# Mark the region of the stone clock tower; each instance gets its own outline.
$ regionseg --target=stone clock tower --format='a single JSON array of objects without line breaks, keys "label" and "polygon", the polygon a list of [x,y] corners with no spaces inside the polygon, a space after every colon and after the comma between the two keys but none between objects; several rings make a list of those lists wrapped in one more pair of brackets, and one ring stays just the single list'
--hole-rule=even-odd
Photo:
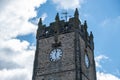
[{"label": "stone clock tower", "polygon": [[59,17],[59,16],[58,12],[55,18],[55,22],[50,23],[50,25],[48,26],[43,25],[42,22],[41,17],[38,24],[37,37],[36,35],[37,41],[36,50],[34,62],[33,75],[32,80],[96,80],[96,73],[94,57],[94,48],[93,35],[91,31],[90,34],[87,31],[87,22],[85,21],[82,25],[79,19],[79,14],[77,9],[76,8],[74,15],[74,17],[70,18],[69,21],[60,20]]}]

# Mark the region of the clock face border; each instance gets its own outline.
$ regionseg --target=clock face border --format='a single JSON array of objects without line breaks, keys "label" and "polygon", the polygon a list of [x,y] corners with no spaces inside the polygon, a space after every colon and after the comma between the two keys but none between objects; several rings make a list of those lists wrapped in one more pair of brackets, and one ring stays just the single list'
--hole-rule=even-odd
[{"label": "clock face border", "polygon": [[90,67],[90,61],[87,51],[84,55],[84,62],[87,69]]},{"label": "clock face border", "polygon": [[[51,62],[55,62],[61,60],[62,56],[63,56],[63,52],[61,48],[54,48],[50,51],[49,55],[49,59]],[[59,51],[59,52],[58,53],[58,51]]]}]

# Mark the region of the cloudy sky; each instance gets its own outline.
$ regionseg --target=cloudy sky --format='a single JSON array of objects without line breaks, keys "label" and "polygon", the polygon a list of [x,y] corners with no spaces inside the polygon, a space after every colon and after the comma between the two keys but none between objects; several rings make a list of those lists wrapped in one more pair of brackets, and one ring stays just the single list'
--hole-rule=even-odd
[{"label": "cloudy sky", "polygon": [[119,48],[120,50],[120,36],[119,32],[120,28],[120,0],[0,0],[0,80],[31,80],[32,74],[33,63],[35,51],[35,47],[36,41],[35,37],[37,26],[38,20],[41,16],[44,24],[49,25],[49,23],[54,21],[54,18],[57,12],[61,13],[60,14],[61,19],[61,20],[64,19],[64,15],[61,14],[63,12],[67,10],[69,14],[68,15],[72,17],[74,13],[74,9],[77,8],[79,9],[80,19],[82,23],[86,20],[87,20],[88,26],[88,32],[92,31],[94,35],[95,49],[94,51],[95,55],[96,64],[97,70],[97,80],[120,80],[120,60],[119,62],[120,53]]}]

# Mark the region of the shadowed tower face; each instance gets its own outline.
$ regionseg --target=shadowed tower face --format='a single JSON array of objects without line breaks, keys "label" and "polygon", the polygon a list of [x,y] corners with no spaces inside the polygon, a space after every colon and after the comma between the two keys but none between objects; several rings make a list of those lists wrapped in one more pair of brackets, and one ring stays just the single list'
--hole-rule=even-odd
[{"label": "shadowed tower face", "polygon": [[55,18],[55,22],[50,23],[50,25],[46,27],[46,26],[42,24],[42,20],[40,18],[38,25],[37,36],[36,34],[37,41],[35,57],[34,62],[33,75],[32,80],[96,80],[96,74],[94,56],[94,48],[93,35],[91,31],[90,34],[87,31],[87,24],[86,20],[82,25],[79,19],[79,14],[77,9],[76,8],[74,15],[74,17],[70,18],[68,22],[59,19],[59,15],[58,12]]}]

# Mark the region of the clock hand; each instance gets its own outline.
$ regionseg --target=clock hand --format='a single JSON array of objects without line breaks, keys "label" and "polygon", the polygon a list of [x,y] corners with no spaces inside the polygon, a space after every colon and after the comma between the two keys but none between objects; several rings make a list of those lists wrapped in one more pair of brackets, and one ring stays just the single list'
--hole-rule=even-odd
[{"label": "clock hand", "polygon": [[57,50],[56,48],[55,58],[57,58]]}]

